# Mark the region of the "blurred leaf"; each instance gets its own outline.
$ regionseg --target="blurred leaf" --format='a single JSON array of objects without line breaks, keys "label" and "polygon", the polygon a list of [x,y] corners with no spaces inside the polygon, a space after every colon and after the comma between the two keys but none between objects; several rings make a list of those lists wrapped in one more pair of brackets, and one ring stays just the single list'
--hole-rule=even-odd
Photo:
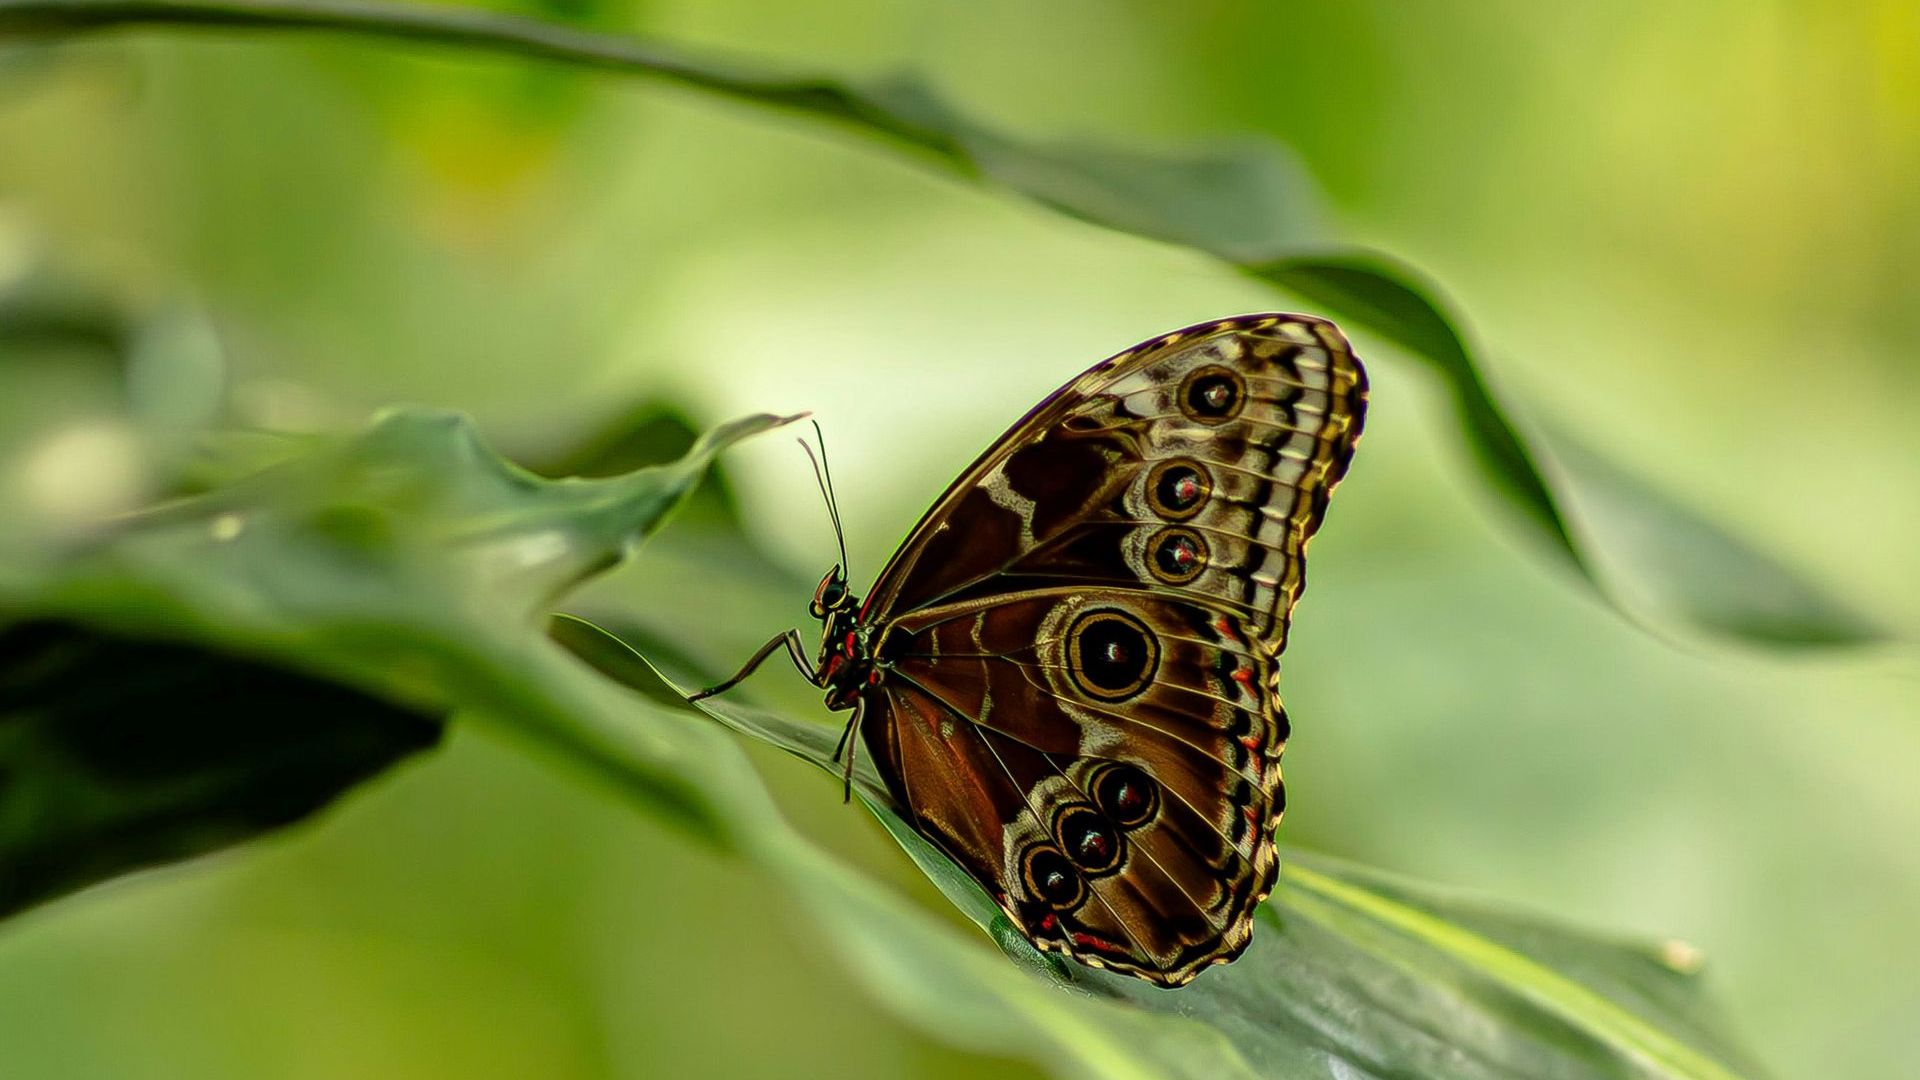
[{"label": "blurred leaf", "polygon": [[[1277,147],[1255,143],[1192,159],[1085,144],[1044,145],[1015,139],[975,123],[915,78],[900,76],[870,84],[773,72],[621,36],[599,34],[488,11],[339,0],[264,3],[259,0],[0,0],[0,32],[69,33],[140,24],[330,29],[486,48],[667,79],[746,102],[831,120],[886,139],[965,177],[983,179],[1086,222],[1204,251],[1388,338],[1447,380],[1480,472],[1546,543],[1612,603],[1615,597],[1570,530],[1561,494],[1538,467],[1527,437],[1509,422],[1451,321],[1408,272],[1364,253],[1332,252],[1310,234],[1305,204],[1313,186]],[[1700,561],[1651,545],[1633,561],[1661,584],[1662,606],[1699,626],[1768,644],[1854,644],[1880,636],[1870,622],[1793,574],[1785,581],[1766,581],[1781,565],[1670,502],[1639,517],[1676,524],[1686,535],[1675,542],[1697,546],[1700,539],[1732,558],[1729,564]],[[1755,587],[1768,598],[1765,621],[1727,616],[1725,597]],[[1615,500],[1634,500],[1645,488],[1613,465]],[[1658,569],[1668,559],[1685,561],[1685,573]]]},{"label": "blurred leaf", "polygon": [[127,638],[59,621],[33,621],[0,628],[0,916],[45,899],[137,868],[211,851],[308,816],[343,791],[401,759],[438,742],[439,719],[321,679],[176,644]]},{"label": "blurred leaf", "polygon": [[[699,433],[683,411],[661,402],[646,400],[616,415],[567,447],[548,450],[527,463],[534,473],[550,478],[565,477],[602,478],[628,472],[648,464],[681,456],[695,444]],[[680,513],[683,517],[735,529],[740,521],[736,498],[721,468],[716,464],[688,498]]]},{"label": "blurred leaf", "polygon": [[18,272],[0,279],[0,430],[0,527],[0,556],[12,545],[67,533],[100,517],[137,508],[158,492],[177,489],[191,470],[192,445],[224,405],[226,368],[223,350],[207,319],[188,303],[137,303],[96,286],[93,278],[67,270],[28,241],[20,244]]},{"label": "blurred leaf", "polygon": [[113,365],[115,372],[128,350],[133,331],[129,315],[103,297],[45,272],[29,272],[0,290],[0,362],[18,364],[45,352],[80,353]]},{"label": "blurred leaf", "polygon": [[0,375],[16,379],[20,367],[36,364],[89,364],[120,387],[131,417],[148,427],[172,433],[197,430],[214,419],[226,390],[223,352],[202,314],[182,302],[162,307],[135,305],[105,294],[83,278],[34,258],[27,271],[0,285]]},{"label": "blurred leaf", "polygon": [[1608,556],[1634,568],[1633,573],[1618,575],[1622,589],[1637,597],[1640,606],[1675,612],[1703,629],[1751,641],[1788,645],[1821,644],[1852,645],[1890,638],[1887,628],[1833,598],[1801,572],[1741,542],[1700,518],[1683,504],[1616,466],[1564,431],[1546,431],[1544,440],[1554,461],[1577,482],[1571,485],[1588,531],[1603,540],[1599,546]]},{"label": "blurred leaf", "polygon": [[[467,420],[435,411],[392,411],[358,437],[332,443],[215,492],[144,513],[83,547],[0,566],[0,912],[148,863],[214,849],[298,817],[437,736],[432,717],[471,700],[510,702],[518,692],[516,662],[546,605],[584,577],[616,563],[639,537],[658,527],[726,444],[782,422],[755,416],[711,431],[676,462],[601,480],[543,480],[511,465],[483,446]],[[697,831],[718,831],[685,779],[664,768],[650,794],[662,816]]]},{"label": "blurred leaf", "polygon": [[[996,956],[832,859],[783,822],[737,744],[692,710],[640,700],[544,639],[537,616],[560,590],[619,559],[633,536],[656,527],[723,446],[782,421],[754,416],[708,433],[681,461],[599,481],[546,481],[514,467],[481,445],[465,420],[433,412],[395,411],[363,433],[215,492],[152,512],[82,551],[52,554],[30,565],[0,564],[0,619],[18,626],[5,673],[29,722],[0,731],[16,748],[6,787],[81,802],[80,777],[49,747],[85,740],[71,725],[132,702],[43,704],[36,687],[111,682],[97,661],[138,673],[171,662],[188,681],[178,687],[122,683],[147,718],[174,716],[198,673],[238,678],[231,710],[270,710],[278,698],[250,680],[284,667],[325,705],[374,696],[402,713],[454,710],[591,774],[659,820],[766,867],[837,944],[836,953],[888,1004],[950,1041],[1049,1063],[1069,1074],[1121,1077],[1249,1076],[1231,1049],[1200,1024],[1148,1017],[1155,1055],[1138,1061],[1119,1048],[1123,1029],[1145,1038],[1133,1009],[1064,995],[1008,969]],[[215,732],[221,745],[211,761],[190,736],[155,727],[144,741],[123,748],[143,770],[233,768],[229,781],[283,764],[226,744],[234,731]],[[50,831],[64,819],[36,812],[10,817],[27,800],[7,803],[8,852],[75,848],[61,854],[66,888],[125,866],[94,859],[93,836]],[[234,836],[211,828],[147,858],[225,843]],[[84,645],[74,655],[35,646],[50,633]],[[25,867],[0,867],[8,881],[25,877]],[[153,827],[129,806],[122,820]],[[111,639],[129,653],[93,647]],[[223,669],[210,656],[242,658]]]},{"label": "blurred leaf", "polygon": [[[1067,1074],[1134,1078],[1388,1075],[1726,1078],[1735,1074],[1687,990],[1632,951],[1559,929],[1455,904],[1332,864],[1295,861],[1263,933],[1242,961],[1177,993],[1043,959],[1009,930],[974,886],[900,823],[871,772],[860,772],[861,795],[921,864],[1021,964],[1011,966],[824,853],[783,821],[736,744],[691,711],[639,655],[583,621],[559,619],[549,632],[648,697],[636,697],[555,647],[541,633],[539,614],[573,583],[618,561],[634,536],[656,527],[726,444],[782,422],[753,416],[705,435],[679,462],[600,480],[543,480],[500,459],[460,417],[418,410],[391,412],[366,431],[209,494],[149,512],[88,547],[0,570],[0,610],[10,619],[0,749],[8,750],[6,878],[28,896],[71,887],[144,861],[211,848],[312,809],[346,785],[432,738],[420,715],[455,709],[596,776],[655,817],[770,870],[880,1002],[943,1040],[989,1053],[1026,1057]],[[827,767],[833,729],[720,703],[711,712],[737,729]]]},{"label": "blurred leaf", "polygon": [[[1454,320],[1419,286],[1413,273],[1373,254],[1291,259],[1245,267],[1248,273],[1316,302],[1350,313],[1355,320],[1434,368],[1452,387],[1461,425],[1484,476],[1604,595],[1616,579],[1637,603],[1705,630],[1752,642],[1779,645],[1856,645],[1886,639],[1887,630],[1819,588],[1802,574],[1745,543],[1563,433],[1535,435],[1536,452],[1521,440],[1482,380]],[[1544,456],[1573,480],[1565,488],[1579,514],[1581,539],[1595,538],[1626,572],[1605,575],[1583,551],[1534,458]]]},{"label": "blurred leaf", "polygon": [[1409,274],[1388,269],[1380,262],[1356,255],[1337,258],[1295,258],[1247,265],[1246,273],[1345,314],[1432,367],[1451,388],[1463,431],[1484,475],[1504,498],[1549,538],[1552,550],[1590,578],[1595,572],[1581,555],[1554,497],[1527,448],[1484,383],[1452,321],[1425,295],[1408,282]]},{"label": "blurred leaf", "polygon": [[[666,565],[668,574],[684,574],[697,567],[702,573],[764,588],[774,595],[790,596],[811,585],[811,580],[798,581],[743,531],[737,500],[723,464],[716,462],[685,499],[675,518],[675,528],[659,540],[648,574]],[[542,476],[604,477],[683,454],[695,441],[698,433],[681,408],[651,400],[633,406],[592,429],[587,435],[560,446],[524,449],[517,457]],[[675,648],[660,635],[649,631],[636,616],[645,613],[594,611],[596,619],[618,621],[618,633],[630,640],[646,639],[651,656]],[[677,626],[684,620],[683,612],[667,611],[665,621]]]},{"label": "blurred leaf", "polygon": [[[1759,1075],[1703,999],[1690,951],[1614,941],[1308,853],[1290,851],[1275,898],[1262,909],[1254,943],[1236,963],[1209,971],[1185,990],[1171,991],[1041,954],[1016,933],[985,891],[902,820],[877,776],[864,763],[855,773],[861,800],[948,898],[1024,968],[1088,995],[1126,1004],[1141,1020],[1107,1036],[1137,1065],[1166,1061],[1162,1030],[1149,1017],[1184,1017],[1213,1029],[1238,1054],[1237,1073],[1278,1077],[1416,1076],[1438,1080],[1524,1076],[1543,1078],[1657,1077],[1722,1080]],[[639,653],[589,622],[568,618],[555,623],[555,637],[601,670],[658,702],[677,701],[680,691]],[[729,727],[780,747],[836,775],[835,730],[720,699],[699,706]],[[946,1011],[922,1020],[943,1024]]]}]

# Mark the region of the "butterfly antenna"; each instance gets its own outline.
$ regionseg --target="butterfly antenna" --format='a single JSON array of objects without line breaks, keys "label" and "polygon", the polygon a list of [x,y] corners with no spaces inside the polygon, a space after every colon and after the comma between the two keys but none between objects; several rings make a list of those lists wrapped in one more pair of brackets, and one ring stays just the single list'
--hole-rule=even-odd
[{"label": "butterfly antenna", "polygon": [[812,448],[802,440],[798,440],[813,466],[816,476],[816,480],[827,506],[836,537],[842,571],[850,577],[850,570],[844,540],[844,535],[831,481],[830,474],[824,463],[825,459],[824,439],[817,421],[813,421],[817,437],[820,441],[820,454],[816,457]]}]

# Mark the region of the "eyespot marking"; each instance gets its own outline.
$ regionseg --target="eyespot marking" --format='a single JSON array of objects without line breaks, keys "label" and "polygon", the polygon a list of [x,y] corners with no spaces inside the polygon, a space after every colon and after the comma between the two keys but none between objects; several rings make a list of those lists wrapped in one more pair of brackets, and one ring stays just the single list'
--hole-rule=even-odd
[{"label": "eyespot marking", "polygon": [[1183,412],[1191,419],[1204,424],[1219,424],[1238,416],[1247,398],[1244,382],[1238,374],[1227,368],[1216,365],[1209,365],[1197,369],[1187,376],[1179,390],[1178,401]]},{"label": "eyespot marking", "polygon": [[1084,873],[1097,874],[1116,868],[1121,860],[1123,841],[1101,813],[1083,803],[1069,806],[1058,815],[1055,824],[1056,839],[1074,864]]},{"label": "eyespot marking", "polygon": [[1160,530],[1148,543],[1150,554],[1149,567],[1157,578],[1169,584],[1179,585],[1193,581],[1207,568],[1209,553],[1206,541],[1200,534],[1191,529],[1180,527],[1168,527]]},{"label": "eyespot marking", "polygon": [[1114,824],[1124,829],[1136,829],[1152,820],[1158,811],[1160,803],[1159,785],[1143,771],[1132,765],[1116,762],[1103,766],[1092,779],[1089,788],[1096,804]]},{"label": "eyespot marking", "polygon": [[1038,844],[1029,849],[1023,860],[1023,874],[1028,893],[1059,911],[1069,911],[1077,907],[1084,900],[1086,891],[1085,883],[1079,872],[1065,854],[1050,845]]},{"label": "eyespot marking", "polygon": [[1085,611],[1073,623],[1066,634],[1067,668],[1075,687],[1089,697],[1106,702],[1124,701],[1139,694],[1153,679],[1159,660],[1159,643],[1150,629],[1133,614],[1110,608]]},{"label": "eyespot marking", "polygon": [[1212,481],[1204,466],[1190,459],[1176,458],[1158,463],[1149,474],[1146,485],[1146,494],[1152,510],[1163,518],[1176,521],[1191,518],[1200,511],[1211,493]]}]

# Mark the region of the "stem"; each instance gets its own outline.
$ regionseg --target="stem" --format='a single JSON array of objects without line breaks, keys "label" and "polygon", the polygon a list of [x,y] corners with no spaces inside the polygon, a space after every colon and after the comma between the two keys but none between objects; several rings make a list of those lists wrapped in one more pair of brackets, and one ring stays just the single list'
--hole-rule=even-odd
[{"label": "stem", "polygon": [[755,70],[752,63],[712,56],[699,57],[631,36],[578,29],[520,15],[458,7],[359,0],[0,0],[0,36],[62,37],[143,27],[176,28],[192,27],[274,31],[315,30],[491,51],[624,74],[651,76],[748,103],[832,119],[887,136],[912,148],[930,152],[948,165],[972,171],[966,156],[951,135],[907,118],[885,102],[823,77]]}]

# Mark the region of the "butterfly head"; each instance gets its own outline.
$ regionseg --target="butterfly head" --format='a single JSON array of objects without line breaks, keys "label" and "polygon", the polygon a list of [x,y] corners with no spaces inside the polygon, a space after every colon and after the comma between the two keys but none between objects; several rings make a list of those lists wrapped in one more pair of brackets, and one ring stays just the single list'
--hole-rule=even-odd
[{"label": "butterfly head", "polygon": [[852,608],[856,602],[849,589],[844,569],[841,565],[835,565],[822,580],[817,588],[810,606],[810,613],[816,619],[828,621],[841,611]]}]

